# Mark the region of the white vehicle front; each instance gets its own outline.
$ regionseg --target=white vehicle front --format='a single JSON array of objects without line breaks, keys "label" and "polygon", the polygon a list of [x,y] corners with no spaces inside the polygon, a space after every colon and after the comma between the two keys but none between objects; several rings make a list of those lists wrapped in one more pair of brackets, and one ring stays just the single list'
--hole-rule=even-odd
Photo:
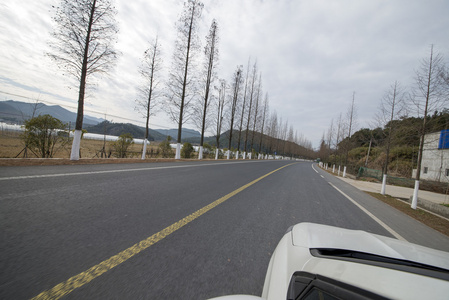
[{"label": "white vehicle front", "polygon": [[[289,299],[302,299],[314,292],[326,294],[339,298],[351,297],[408,299],[448,299],[449,291],[449,253],[432,249],[386,237],[365,232],[309,223],[302,223],[291,227],[281,240],[272,256],[268,268],[261,298],[252,296],[228,296],[215,299],[237,300],[264,299],[268,300]],[[329,292],[325,291],[328,286]]]}]

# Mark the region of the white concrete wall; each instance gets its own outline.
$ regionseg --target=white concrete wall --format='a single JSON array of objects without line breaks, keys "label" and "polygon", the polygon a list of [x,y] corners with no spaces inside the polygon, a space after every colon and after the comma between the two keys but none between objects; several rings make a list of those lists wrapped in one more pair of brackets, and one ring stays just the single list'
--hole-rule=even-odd
[{"label": "white concrete wall", "polygon": [[[446,174],[446,170],[449,169],[449,149],[438,149],[440,134],[440,132],[437,132],[425,135],[421,171],[421,179],[426,180],[438,181],[443,182],[449,182],[449,178]],[[416,179],[416,168],[413,172],[412,177]],[[427,173],[424,172],[427,167]]]}]

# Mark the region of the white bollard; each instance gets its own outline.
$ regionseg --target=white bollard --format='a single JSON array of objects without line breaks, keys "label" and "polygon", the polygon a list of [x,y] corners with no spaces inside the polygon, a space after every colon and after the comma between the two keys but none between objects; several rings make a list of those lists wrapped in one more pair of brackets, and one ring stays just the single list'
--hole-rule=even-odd
[{"label": "white bollard", "polygon": [[181,157],[181,143],[177,143],[176,150],[175,159],[180,159]]},{"label": "white bollard", "polygon": [[381,194],[384,195],[385,195],[386,191],[386,186],[387,176],[385,173],[383,176],[381,191]]},{"label": "white bollard", "polygon": [[201,160],[203,159],[203,146],[200,146],[199,149],[198,159]]},{"label": "white bollard", "polygon": [[146,158],[147,144],[149,143],[147,139],[144,140],[142,155],[141,159],[144,160]]},{"label": "white bollard", "polygon": [[412,201],[411,207],[412,209],[416,209],[417,207],[418,198],[419,184],[419,180],[415,180],[415,184],[413,196]]}]

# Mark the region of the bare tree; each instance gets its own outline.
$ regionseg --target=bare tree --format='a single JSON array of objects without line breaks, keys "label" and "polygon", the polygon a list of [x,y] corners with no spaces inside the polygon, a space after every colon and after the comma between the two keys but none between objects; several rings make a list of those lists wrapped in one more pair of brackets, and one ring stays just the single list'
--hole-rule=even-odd
[{"label": "bare tree", "polygon": [[334,123],[334,119],[331,119],[330,125],[328,130],[327,133],[327,143],[328,151],[327,156],[329,161],[330,154],[331,156],[332,147],[332,143],[334,136],[335,132]]},{"label": "bare tree", "polygon": [[382,127],[386,127],[387,131],[386,159],[383,168],[383,182],[382,187],[381,194],[385,195],[385,188],[388,170],[389,154],[390,153],[391,139],[393,132],[395,129],[395,125],[393,121],[394,120],[399,118],[403,112],[405,108],[405,91],[396,80],[390,87],[390,89],[386,92],[381,101],[377,118],[379,122]]},{"label": "bare tree", "polygon": [[[262,116],[261,114],[262,119],[261,130],[260,134],[259,149],[260,154],[264,153],[263,152],[262,148],[263,142],[264,131],[266,119],[268,113],[269,107],[269,100],[268,93],[266,93],[264,102]],[[259,156],[260,158],[260,155]],[[263,156],[262,157],[263,159]]]},{"label": "bare tree", "polygon": [[226,103],[226,99],[227,85],[225,80],[220,80],[219,93],[216,111],[217,117],[215,121],[215,132],[217,149],[216,150],[216,159],[218,159],[218,155],[220,144],[221,131],[222,129],[223,124],[224,114]]},{"label": "bare tree", "polygon": [[251,135],[250,150],[251,151],[253,150],[254,144],[254,140],[255,134],[260,116],[259,117],[260,111],[259,107],[261,102],[260,98],[263,97],[262,94],[262,84],[261,75],[260,73],[259,79],[258,86],[254,103],[253,108],[254,106],[253,119],[253,127]]},{"label": "bare tree", "polygon": [[288,121],[287,119],[283,125],[284,126],[280,126],[281,132],[280,136],[280,140],[282,143],[282,155],[285,156],[286,145],[288,132]]},{"label": "bare tree", "polygon": [[288,132],[287,141],[287,153],[291,156],[293,155],[293,151],[294,135],[294,131],[293,124],[292,126],[291,124]]},{"label": "bare tree", "polygon": [[204,134],[206,126],[207,109],[208,109],[210,102],[209,100],[210,88],[213,83],[216,76],[216,69],[218,65],[218,40],[219,42],[218,33],[218,26],[215,18],[212,22],[209,33],[206,37],[206,45],[204,51],[206,58],[204,65],[204,97],[201,98],[199,110],[199,114],[201,121],[201,137],[199,151],[199,159],[203,159],[203,150]]},{"label": "bare tree", "polygon": [[347,113],[347,117],[346,115],[348,125],[347,129],[348,129],[347,141],[345,147],[345,164],[347,164],[350,145],[350,139],[352,135],[352,131],[355,126],[356,128],[357,110],[356,112],[355,101],[355,92],[353,92],[353,95],[351,105],[348,110]]},{"label": "bare tree", "polygon": [[188,121],[191,113],[191,109],[190,105],[196,93],[194,83],[197,81],[193,80],[194,74],[194,60],[195,56],[199,50],[199,43],[197,34],[198,30],[198,21],[201,16],[203,4],[196,0],[189,0],[184,5],[184,9],[176,25],[178,33],[178,37],[176,39],[171,71],[169,75],[169,80],[167,85],[168,91],[166,98],[167,102],[165,106],[167,112],[171,120],[178,123],[178,128],[177,145],[175,159],[180,159],[182,130],[183,124]]},{"label": "bare tree", "polygon": [[250,59],[249,57],[248,62],[246,76],[245,82],[245,86],[243,94],[243,100],[241,112],[240,121],[239,131],[237,143],[237,152],[236,156],[237,160],[239,158],[239,154],[241,141],[241,136],[242,132],[245,113],[246,104],[247,96],[248,80],[250,64]]},{"label": "bare tree", "polygon": [[[337,164],[337,155],[340,154],[340,143],[343,139],[344,137],[345,125],[342,119],[342,115],[340,112],[339,117],[337,122],[336,139],[335,145],[336,153],[334,160],[334,163]],[[341,154],[340,156],[340,165],[341,163]]]},{"label": "bare tree", "polygon": [[256,95],[256,91],[257,71],[257,61],[256,61],[253,66],[251,78],[251,84],[249,92],[249,98],[248,111],[246,129],[245,133],[244,152],[244,157],[243,157],[245,160],[246,155],[248,143],[249,126],[251,121],[253,100],[255,99]]},{"label": "bare tree", "polygon": [[269,122],[268,136],[270,137],[269,148],[269,153],[276,153],[277,149],[277,142],[278,130],[279,126],[278,123],[277,112],[273,111],[271,114]]},{"label": "bare tree", "polygon": [[243,66],[238,66],[234,74],[232,84],[232,94],[230,112],[230,122],[229,139],[228,148],[227,159],[231,158],[230,157],[230,152],[232,144],[232,139],[233,129],[235,118],[235,116],[238,105],[240,93],[240,87],[242,83],[242,70]]},{"label": "bare tree", "polygon": [[60,5],[56,9],[56,13],[54,19],[56,23],[56,28],[52,35],[54,40],[49,46],[54,50],[49,55],[61,68],[79,80],[79,86],[78,107],[74,138],[72,143],[71,160],[79,160],[80,143],[82,131],[86,85],[90,76],[96,73],[105,73],[112,68],[117,57],[117,53],[113,48],[118,30],[115,19],[116,11],[111,0],[61,0]]},{"label": "bare tree", "polygon": [[151,115],[154,115],[155,111],[155,100],[159,95],[157,88],[159,84],[158,76],[162,66],[162,61],[161,57],[160,46],[158,43],[158,37],[152,42],[152,43],[150,48],[145,51],[139,71],[144,82],[142,86],[139,90],[140,98],[136,100],[137,107],[135,108],[139,111],[142,112],[146,120],[146,125],[142,155],[142,159],[145,159],[145,154],[146,152],[149,134],[149,119]]},{"label": "bare tree", "polygon": [[431,44],[430,57],[421,61],[420,67],[416,72],[416,81],[412,95],[412,101],[416,108],[416,112],[424,117],[420,133],[420,142],[418,160],[416,175],[415,186],[411,207],[416,210],[420,177],[421,175],[422,155],[424,143],[424,138],[427,128],[427,114],[430,112],[435,111],[443,107],[447,103],[448,99],[445,86],[443,71],[444,65],[443,56],[438,53],[434,55],[433,48]]}]

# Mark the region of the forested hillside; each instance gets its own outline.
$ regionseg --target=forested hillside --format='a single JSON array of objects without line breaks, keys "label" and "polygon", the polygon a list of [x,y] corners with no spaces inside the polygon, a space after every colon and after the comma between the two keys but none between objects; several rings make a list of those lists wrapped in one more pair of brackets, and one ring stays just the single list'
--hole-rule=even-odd
[{"label": "forested hillside", "polygon": [[[375,169],[382,170],[386,159],[386,147],[389,128],[392,128],[391,133],[391,143],[388,164],[388,173],[394,176],[411,177],[413,168],[416,168],[419,146],[419,139],[423,122],[423,118],[413,117],[403,117],[398,120],[394,120],[392,124],[388,123],[384,128],[377,128],[373,129],[363,128],[353,134],[350,138],[346,138],[336,145],[331,145],[331,147],[323,140],[320,147],[318,155],[323,161],[338,165],[348,165],[348,170],[352,173],[356,173],[360,166],[366,166]],[[446,109],[441,112],[436,112],[427,119],[427,128],[426,133],[438,132],[445,129],[449,129],[449,110]]]}]

